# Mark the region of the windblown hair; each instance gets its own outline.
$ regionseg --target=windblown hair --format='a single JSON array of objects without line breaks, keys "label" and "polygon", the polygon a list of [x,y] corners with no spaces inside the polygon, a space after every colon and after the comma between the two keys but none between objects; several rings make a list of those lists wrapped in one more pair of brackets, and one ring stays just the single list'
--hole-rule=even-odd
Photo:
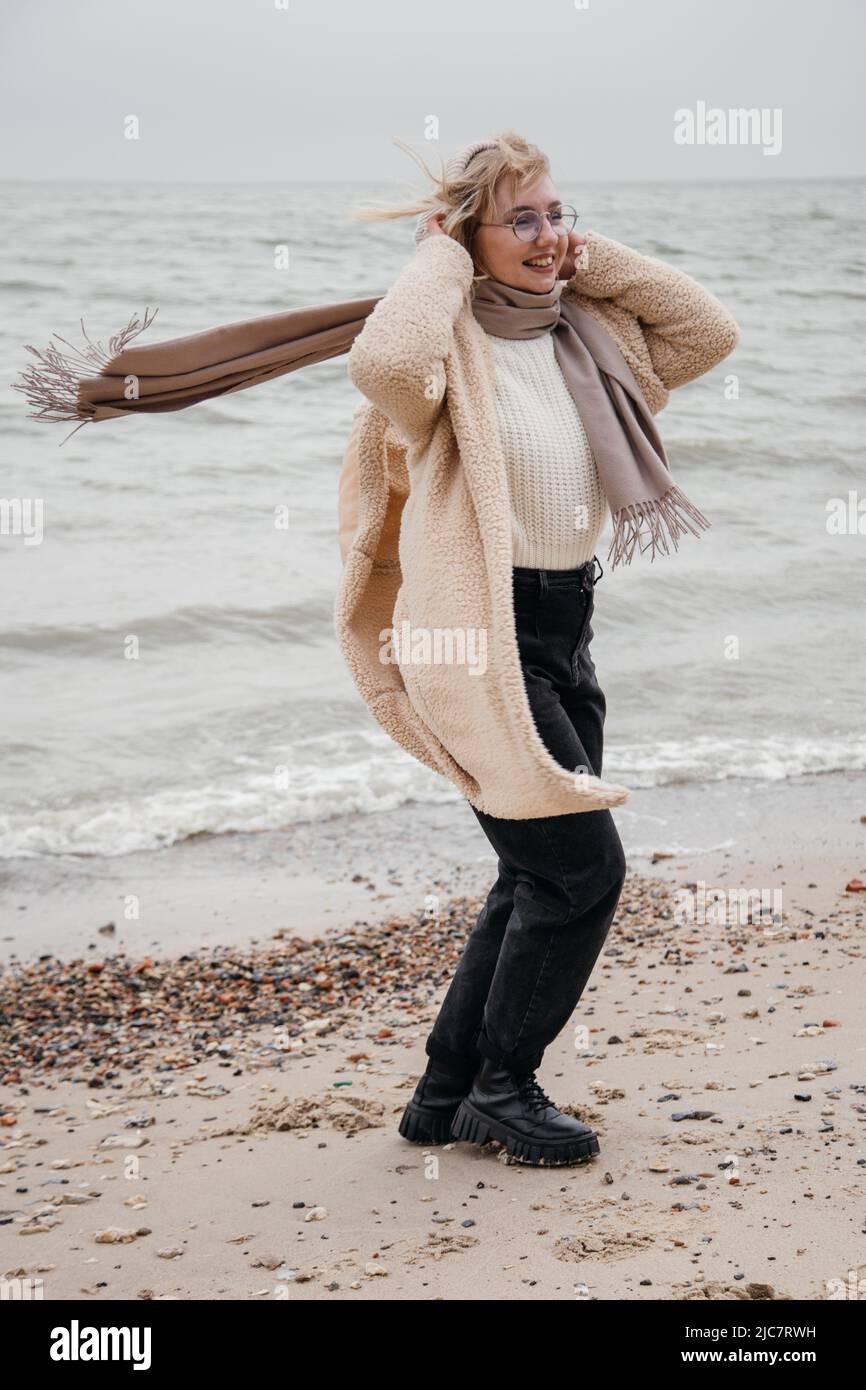
[{"label": "windblown hair", "polygon": [[493,221],[497,194],[503,180],[507,180],[513,193],[521,185],[550,172],[549,159],[537,146],[528,142],[511,129],[490,137],[497,142],[495,147],[483,149],[472,157],[465,172],[455,179],[447,180],[446,163],[440,156],[440,174],[435,174],[419,154],[403,141],[395,138],[394,143],[400,146],[418,163],[433,185],[430,191],[405,204],[388,206],[368,206],[354,209],[349,216],[358,221],[390,220],[438,210],[446,213],[441,224],[444,232],[459,242],[471,255],[474,236],[479,223]]}]

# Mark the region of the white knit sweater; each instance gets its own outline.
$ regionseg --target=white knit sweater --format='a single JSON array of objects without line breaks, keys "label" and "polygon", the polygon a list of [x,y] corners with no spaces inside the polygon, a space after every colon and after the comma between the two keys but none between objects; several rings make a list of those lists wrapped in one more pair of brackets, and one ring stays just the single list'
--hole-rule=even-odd
[{"label": "white knit sweater", "polygon": [[507,339],[488,334],[496,365],[495,399],[500,438],[505,457],[512,511],[513,565],[542,569],[571,569],[591,560],[608,513],[608,505],[581,418],[555,356],[552,332],[525,339]]}]

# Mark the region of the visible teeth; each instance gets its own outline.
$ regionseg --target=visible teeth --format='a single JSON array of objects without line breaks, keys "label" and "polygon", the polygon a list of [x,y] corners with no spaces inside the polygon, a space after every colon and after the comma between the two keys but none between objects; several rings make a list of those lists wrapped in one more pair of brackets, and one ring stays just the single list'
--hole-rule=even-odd
[{"label": "visible teeth", "polygon": [[542,257],[529,260],[525,263],[530,265],[545,266],[553,264],[553,256]]}]

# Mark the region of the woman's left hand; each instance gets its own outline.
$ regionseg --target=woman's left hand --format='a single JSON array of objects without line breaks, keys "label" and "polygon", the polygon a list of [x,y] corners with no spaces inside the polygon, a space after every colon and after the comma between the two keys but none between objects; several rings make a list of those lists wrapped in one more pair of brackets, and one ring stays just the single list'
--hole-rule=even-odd
[{"label": "woman's left hand", "polygon": [[583,249],[587,244],[587,238],[572,230],[568,234],[568,248],[557,275],[559,279],[571,280],[576,271],[577,267],[576,263],[581,257]]}]

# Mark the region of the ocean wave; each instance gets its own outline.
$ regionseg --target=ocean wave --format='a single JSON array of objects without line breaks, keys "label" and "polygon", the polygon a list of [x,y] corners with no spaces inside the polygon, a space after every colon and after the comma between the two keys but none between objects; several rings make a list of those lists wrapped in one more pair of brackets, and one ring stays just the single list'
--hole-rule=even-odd
[{"label": "ocean wave", "polygon": [[822,301],[828,298],[857,301],[866,299],[866,291],[835,289],[823,285],[819,288],[812,290],[799,289],[791,286],[780,287],[777,292],[781,297],[790,297]]},{"label": "ocean wave", "polygon": [[55,294],[62,294],[66,292],[68,287],[64,285],[22,278],[15,278],[6,280],[0,280],[0,291],[8,292],[21,291],[31,291]]},{"label": "ocean wave", "polygon": [[66,855],[111,857],[168,846],[196,836],[288,829],[294,825],[342,814],[391,810],[412,799],[428,802],[458,800],[458,790],[397,747],[381,730],[334,732],[305,739],[302,750],[287,752],[281,764],[289,768],[288,786],[278,788],[273,765],[264,770],[259,759],[235,757],[237,771],[199,786],[172,785],[125,797],[80,797],[72,804],[67,796],[43,807],[23,806],[0,817],[0,859]]},{"label": "ocean wave", "polygon": [[644,742],[612,744],[606,752],[605,777],[630,787],[641,788],[679,783],[700,783],[730,780],[759,781],[780,781],[805,774],[866,770],[866,738],[840,735],[836,738],[801,738],[769,737],[734,739],[702,735],[690,740],[656,740]]},{"label": "ocean wave", "polygon": [[[315,763],[292,771],[291,786],[276,792],[273,775],[259,771],[240,773],[237,778],[196,787],[167,787],[138,797],[82,800],[76,805],[12,810],[0,820],[0,859],[61,856],[111,857],[173,845],[195,836],[289,830],[293,825],[343,814],[392,810],[411,800],[437,804],[461,799],[456,787],[415,761],[376,731],[360,736],[353,732],[354,761],[346,760],[347,746],[326,735]],[[866,769],[866,738],[855,740],[727,740],[704,737],[699,739],[610,745],[603,776],[635,790],[679,783],[696,784],[726,780],[777,781],[805,774]]]},{"label": "ocean wave", "polygon": [[234,633],[256,641],[312,641],[333,631],[333,601],[328,597],[268,608],[221,605],[196,605],[143,617],[121,616],[109,625],[43,625],[0,631],[0,645],[5,651],[36,652],[54,656],[67,654],[81,656],[116,651],[118,632],[134,632],[142,641],[146,639],[154,645],[166,647],[194,642],[205,643]]}]

